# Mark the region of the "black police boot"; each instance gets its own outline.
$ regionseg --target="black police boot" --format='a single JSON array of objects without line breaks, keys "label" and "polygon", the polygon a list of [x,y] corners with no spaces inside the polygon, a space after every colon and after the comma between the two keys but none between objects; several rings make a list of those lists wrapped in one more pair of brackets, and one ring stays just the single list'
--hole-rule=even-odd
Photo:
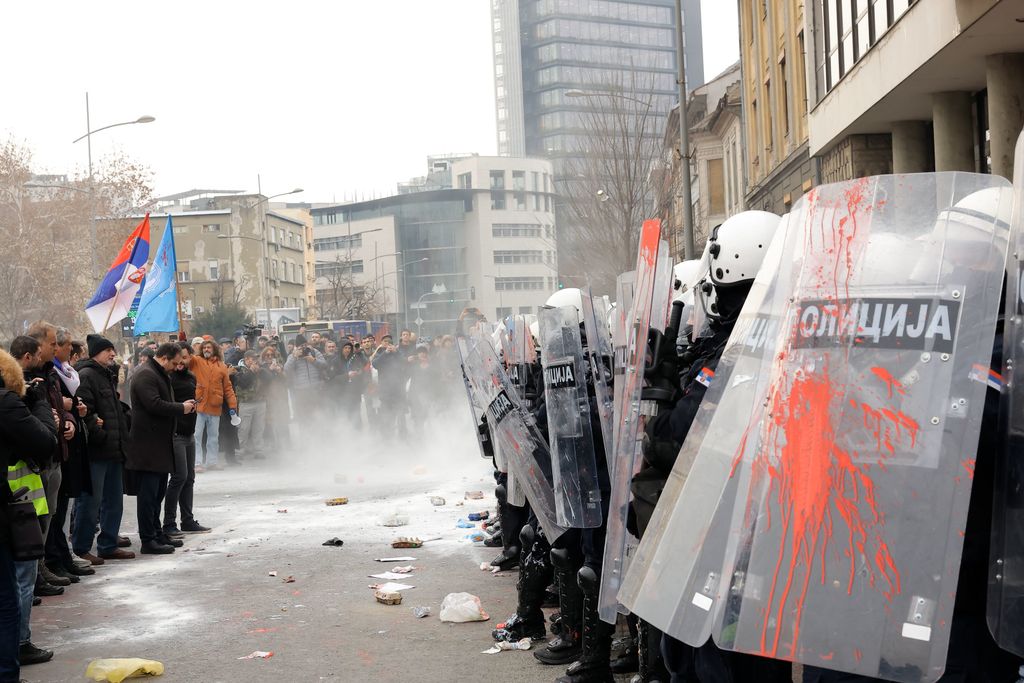
[{"label": "black police boot", "polygon": [[639,671],[638,638],[637,616],[630,614],[626,616],[626,621],[629,633],[629,637],[624,639],[625,643],[617,657],[611,660],[610,667],[613,674],[618,674],[633,673]]},{"label": "black police boot", "polygon": [[599,617],[598,602],[600,583],[598,575],[592,568],[585,566],[578,571],[579,586],[583,595],[582,656],[567,668],[566,675],[557,679],[556,683],[614,683],[613,675],[610,669],[609,663],[614,626],[603,622]]},{"label": "black police boot", "polygon": [[638,646],[639,666],[638,673],[631,679],[630,683],[666,683],[671,679],[661,654],[661,643],[662,633],[657,629],[641,619],[638,623]]},{"label": "black police boot", "polygon": [[551,549],[551,559],[557,581],[560,607],[559,632],[554,640],[550,641],[547,646],[534,652],[534,657],[540,662],[550,665],[565,665],[577,660],[582,653],[582,644],[581,635],[583,611],[583,596],[576,578],[576,568],[571,561],[567,549]]},{"label": "black police boot", "polygon": [[507,641],[514,642],[527,637],[534,639],[543,639],[546,635],[546,620],[541,606],[545,590],[551,579],[551,567],[547,560],[549,549],[548,544],[539,542],[535,530],[529,525],[525,525],[520,533],[520,540],[524,549],[520,562],[520,572],[517,584],[517,595],[518,601],[516,613],[492,632],[492,637],[497,641]]},{"label": "black police boot", "polygon": [[495,490],[495,494],[497,501],[498,513],[502,520],[501,529],[501,535],[503,550],[490,564],[503,570],[512,569],[520,560],[521,550],[527,550],[523,546],[519,545],[516,537],[525,522],[518,512],[524,508],[508,505],[507,496],[507,491],[504,485],[498,485]]}]

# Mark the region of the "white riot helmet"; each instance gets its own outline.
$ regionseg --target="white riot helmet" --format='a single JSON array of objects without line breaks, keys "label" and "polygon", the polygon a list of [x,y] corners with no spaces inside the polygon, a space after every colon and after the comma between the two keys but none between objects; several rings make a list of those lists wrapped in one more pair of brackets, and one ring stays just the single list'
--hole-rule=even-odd
[{"label": "white riot helmet", "polygon": [[764,257],[781,220],[779,215],[762,211],[745,211],[729,218],[713,230],[708,242],[708,249],[710,280],[715,287],[726,287],[753,281],[763,261]]},{"label": "white riot helmet", "polygon": [[535,344],[539,342],[540,338],[539,321],[535,320],[529,323],[529,330],[534,340]]},{"label": "white riot helmet", "polygon": [[673,286],[674,292],[673,297],[673,301],[684,300],[686,294],[691,293],[690,300],[692,303],[692,292],[697,283],[706,272],[702,259],[695,259],[678,263],[673,268],[674,281]]},{"label": "white riot helmet", "polygon": [[582,322],[582,313],[583,307],[581,290],[577,288],[566,288],[554,292],[548,299],[545,304],[546,307],[559,308],[567,306],[571,306],[575,308],[577,313],[577,322]]}]

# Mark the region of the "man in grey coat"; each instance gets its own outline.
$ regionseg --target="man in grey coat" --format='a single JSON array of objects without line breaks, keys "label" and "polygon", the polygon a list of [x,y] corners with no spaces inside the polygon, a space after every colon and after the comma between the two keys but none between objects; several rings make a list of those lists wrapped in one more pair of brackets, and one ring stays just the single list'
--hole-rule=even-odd
[{"label": "man in grey coat", "polygon": [[327,370],[327,361],[319,350],[309,345],[305,337],[299,333],[294,340],[294,347],[285,364],[284,370],[289,382],[292,408],[294,416],[299,423],[308,423],[319,411],[323,397],[324,377]]}]

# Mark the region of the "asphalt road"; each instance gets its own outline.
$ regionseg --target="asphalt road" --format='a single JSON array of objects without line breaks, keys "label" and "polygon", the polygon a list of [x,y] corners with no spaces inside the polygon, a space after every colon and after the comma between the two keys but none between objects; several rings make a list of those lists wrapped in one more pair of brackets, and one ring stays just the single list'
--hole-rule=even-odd
[{"label": "asphalt road", "polygon": [[[215,529],[212,534],[185,537],[185,546],[171,556],[141,556],[132,561],[108,562],[93,575],[32,611],[33,642],[56,652],[53,662],[24,668],[21,675],[29,681],[80,681],[90,660],[111,657],[140,657],[163,662],[166,681],[325,681],[552,681],[561,671],[538,664],[528,652],[481,653],[491,645],[490,630],[514,610],[516,572],[492,574],[479,569],[495,552],[463,540],[467,530],[454,528],[457,519],[480,509],[494,509],[489,464],[475,456],[441,458],[340,465],[309,462],[242,467],[199,475],[195,504],[198,521]],[[384,606],[374,600],[370,575],[389,569],[375,558],[412,554],[416,568],[401,606]],[[478,596],[491,619],[478,623],[452,624],[439,622],[440,603],[448,593],[465,591]],[[389,543],[397,536],[442,537],[416,550],[393,550]],[[137,550],[134,498],[127,498],[122,532],[130,535]],[[408,527],[382,527],[384,518],[396,512],[410,517]],[[467,490],[483,490],[486,499],[456,506]],[[349,496],[348,506],[326,507],[326,497]],[[414,606],[430,606],[432,615],[418,620],[411,611]],[[274,652],[270,659],[238,659],[257,650]],[[341,549],[320,544],[334,535],[346,541]],[[434,507],[428,499],[432,494],[446,497],[446,506]]]}]

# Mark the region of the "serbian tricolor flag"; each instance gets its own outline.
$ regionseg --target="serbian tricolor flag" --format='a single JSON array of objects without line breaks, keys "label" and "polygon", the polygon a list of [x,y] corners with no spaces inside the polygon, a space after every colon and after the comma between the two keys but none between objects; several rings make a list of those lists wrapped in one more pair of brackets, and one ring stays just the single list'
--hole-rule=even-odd
[{"label": "serbian tricolor flag", "polygon": [[102,333],[127,315],[145,277],[150,243],[150,222],[148,212],[145,217],[135,229],[121,248],[86,309],[86,313],[97,333]]}]

